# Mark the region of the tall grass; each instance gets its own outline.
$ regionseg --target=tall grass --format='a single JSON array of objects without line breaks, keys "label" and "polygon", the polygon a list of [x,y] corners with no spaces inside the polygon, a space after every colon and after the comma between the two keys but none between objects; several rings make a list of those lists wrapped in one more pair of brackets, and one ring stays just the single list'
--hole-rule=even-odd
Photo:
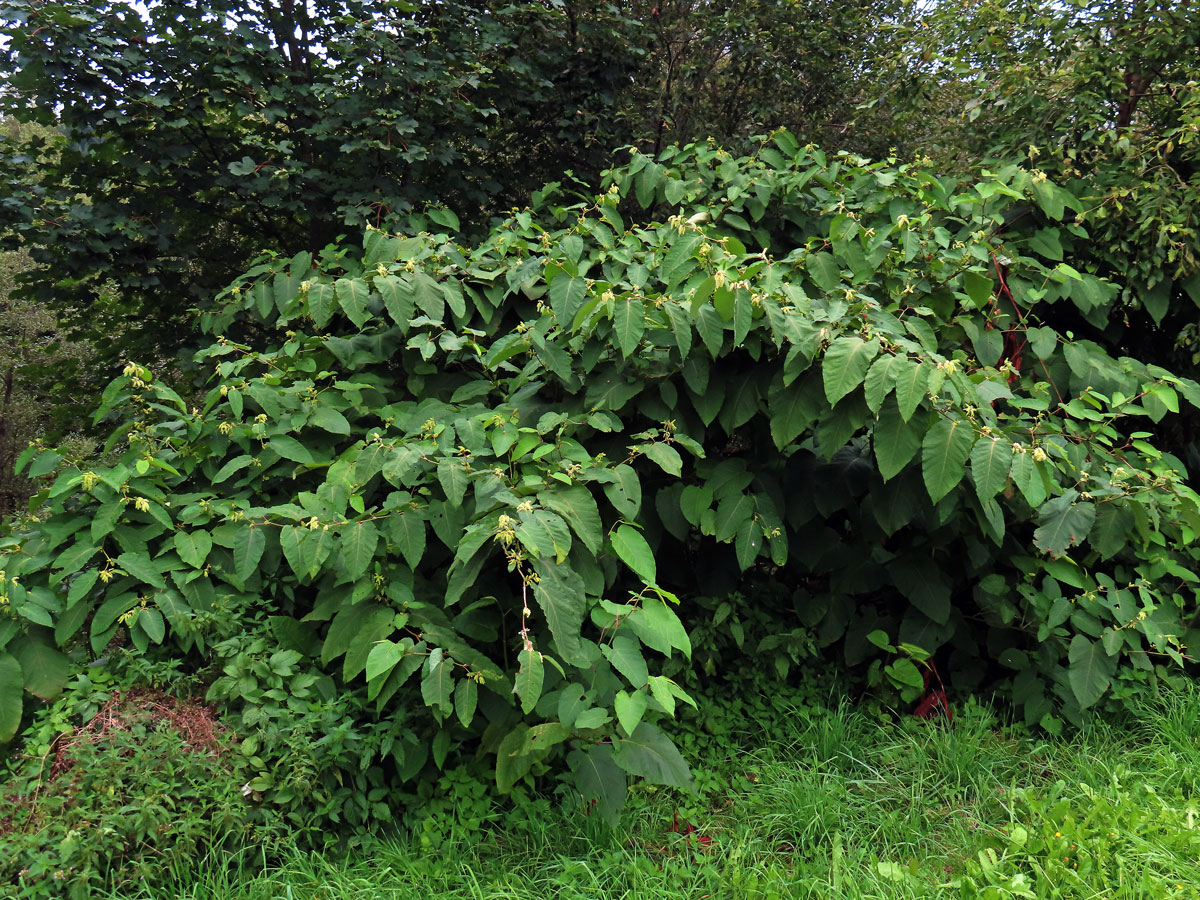
[{"label": "tall grass", "polygon": [[1038,737],[1002,722],[986,707],[970,704],[958,710],[954,725],[890,718],[842,704],[826,707],[799,703],[778,718],[769,741],[758,744],[753,726],[741,731],[741,743],[700,741],[699,798],[644,787],[636,790],[619,829],[607,830],[592,818],[562,814],[545,800],[519,804],[500,827],[467,834],[450,827],[432,848],[408,836],[382,841],[348,855],[298,853],[272,867],[248,853],[232,868],[215,859],[210,875],[198,883],[187,879],[143,898],[186,900],[469,900],[641,898],[811,898],[815,900],[919,898],[1042,898],[1060,900],[1199,900],[1200,891],[1200,690],[1168,695],[1123,722],[1099,722],[1090,730],[1060,739]]}]

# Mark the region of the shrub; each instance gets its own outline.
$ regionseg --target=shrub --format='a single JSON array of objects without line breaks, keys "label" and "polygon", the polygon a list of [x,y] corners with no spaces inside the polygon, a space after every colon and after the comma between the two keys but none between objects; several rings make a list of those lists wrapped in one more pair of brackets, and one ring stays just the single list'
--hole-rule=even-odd
[{"label": "shrub", "polygon": [[[3,786],[6,814],[0,825],[0,881],[27,898],[88,898],[96,888],[120,888],[159,881],[165,874],[192,874],[215,850],[236,847],[250,835],[250,820],[222,730],[207,707],[144,690],[113,694],[84,725],[57,732],[44,755],[18,758],[16,777]],[[62,703],[48,718],[63,714]]]},{"label": "shrub", "polygon": [[[1200,397],[1196,383],[1106,351],[1054,323],[1098,315],[1117,287],[1062,260],[1086,234],[1068,192],[1015,165],[963,186],[908,165],[826,157],[780,132],[743,160],[699,145],[613,170],[601,196],[572,204],[553,186],[471,248],[452,240],[452,216],[434,210],[404,237],[369,228],[362,245],[333,245],[318,256],[266,257],[200,315],[215,342],[197,356],[214,374],[199,409],[133,362],[106,392],[101,412],[129,448],[115,467],[85,471],[49,451],[30,450],[21,462],[50,480],[38,498],[45,511],[6,542],[0,731],[10,738],[20,717],[20,688],[52,697],[71,670],[125,629],[138,652],[180,657],[216,676],[209,695],[237,712],[241,728],[265,728],[256,793],[336,821],[373,822],[386,815],[394,786],[481,754],[493,760],[497,790],[505,793],[530,773],[564,770],[577,792],[614,816],[629,775],[686,788],[689,770],[660,724],[690,700],[678,677],[692,651],[687,624],[722,625],[685,597],[744,582],[750,603],[762,578],[786,586],[773,661],[791,666],[813,641],[856,664],[906,644],[937,654],[946,679],[965,686],[999,678],[1026,720],[1053,730],[1180,673],[1196,610],[1191,542],[1200,513],[1177,460],[1151,443],[1156,422]],[[287,753],[286,722],[332,710],[305,741],[316,755],[332,745],[343,801],[277,781],[269,754]],[[256,347],[220,337],[237,323],[254,322],[264,337]],[[887,670],[900,681],[921,677],[907,656]]]}]

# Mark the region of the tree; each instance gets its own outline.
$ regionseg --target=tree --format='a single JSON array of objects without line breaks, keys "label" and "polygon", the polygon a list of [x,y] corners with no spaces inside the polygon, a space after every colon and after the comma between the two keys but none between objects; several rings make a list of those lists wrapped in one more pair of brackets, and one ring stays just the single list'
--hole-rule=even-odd
[{"label": "tree", "polygon": [[[1112,348],[1188,366],[1196,360],[1195,306],[1200,305],[1200,259],[1195,251],[1200,224],[1200,22],[1190,1],[1160,3],[1123,0],[1005,3],[988,1],[967,6],[940,3],[912,34],[913,58],[926,62],[910,71],[910,116],[926,123],[926,139],[973,162],[1025,160],[1084,199],[1076,221],[1088,228],[1088,243],[1069,248],[1086,269],[1117,279],[1125,287],[1111,302],[1098,305],[1086,320]],[[952,96],[965,122],[941,121],[929,115],[929,101],[940,94]]]},{"label": "tree", "polygon": [[[51,166],[33,170],[27,147],[8,154],[3,164],[13,188],[3,207],[0,231],[29,248],[39,265],[29,275],[35,296],[76,312],[75,324],[102,352],[102,367],[123,355],[167,356],[190,339],[189,308],[219,290],[266,247],[318,250],[344,230],[401,219],[430,205],[450,204],[476,222],[568,168],[595,169],[622,135],[604,130],[610,110],[621,103],[620,80],[640,49],[623,34],[627,22],[601,5],[566,7],[533,3],[500,8],[468,2],[413,4],[404,0],[296,2],[166,0],[140,8],[121,1],[36,3],[20,0],[0,8],[9,41],[5,115],[50,129]],[[90,322],[102,291],[115,292],[131,335],[119,341]]]},{"label": "tree", "polygon": [[670,144],[709,139],[731,148],[749,136],[787,127],[802,141],[817,143],[828,149],[850,149],[879,156],[900,139],[887,122],[856,109],[874,94],[877,63],[886,56],[891,26],[904,14],[905,4],[891,1],[855,6],[821,0],[754,0],[747,2],[696,0],[667,0],[633,5],[635,15],[653,37],[644,77],[650,118],[639,127],[640,144],[654,155]]}]

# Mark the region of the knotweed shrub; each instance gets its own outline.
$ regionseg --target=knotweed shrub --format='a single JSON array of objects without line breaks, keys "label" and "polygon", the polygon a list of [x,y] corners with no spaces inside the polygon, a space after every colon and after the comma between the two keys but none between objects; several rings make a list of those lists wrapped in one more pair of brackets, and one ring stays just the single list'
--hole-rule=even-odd
[{"label": "knotweed shrub", "polygon": [[[693,700],[679,681],[693,649],[688,627],[735,627],[690,597],[768,577],[784,587],[774,644],[712,641],[714,665],[736,653],[761,666],[804,665],[809,649],[835,648],[850,665],[878,659],[898,644],[937,654],[947,682],[996,684],[1026,721],[1054,730],[1180,675],[1197,614],[1193,550],[1200,510],[1177,459],[1153,444],[1157,425],[1200,398],[1200,386],[1151,364],[1109,354],[1081,330],[1104,322],[1121,287],[1070,264],[1088,238],[1082,200],[1015,163],[963,185],[910,165],[826,156],[779,132],[744,159],[707,146],[678,147],[609,172],[601,195],[574,203],[552,186],[473,247],[455,241],[453,216],[435,210],[399,235],[369,228],[362,240],[288,258],[266,256],[199,316],[213,342],[196,359],[212,373],[207,397],[197,407],[133,362],[105,393],[98,415],[128,447],[117,466],[89,469],[35,446],[20,461],[44,486],[32,517],[4,540],[0,669],[0,738],[11,739],[22,720],[22,692],[48,698],[120,632],[137,652],[178,658],[210,677],[209,698],[233,713],[251,752],[253,797],[320,822],[370,824],[390,815],[397,787],[485,758],[502,794],[527,777],[554,772],[611,818],[631,776],[686,788],[691,774],[669,736],[672,715]],[[303,735],[316,763],[297,781],[280,759],[300,760],[284,735],[293,716],[315,727]],[[907,658],[892,672],[918,682],[921,671]],[[258,334],[253,345],[223,335]]]}]

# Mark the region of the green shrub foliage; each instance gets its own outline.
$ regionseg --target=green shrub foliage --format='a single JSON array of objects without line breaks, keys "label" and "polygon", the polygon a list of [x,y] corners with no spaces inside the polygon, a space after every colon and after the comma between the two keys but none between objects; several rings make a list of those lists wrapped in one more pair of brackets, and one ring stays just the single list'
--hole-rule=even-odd
[{"label": "green shrub foliage", "polygon": [[[999,675],[1025,719],[1053,730],[1181,672],[1196,610],[1191,544],[1200,516],[1179,462],[1152,445],[1157,422],[1200,397],[1197,384],[1055,329],[1057,307],[1101,315],[1119,287],[1069,264],[1088,233],[1074,220],[1077,198],[1016,164],[962,185],[906,164],[826,157],[780,131],[743,159],[700,144],[611,170],[600,196],[574,202],[553,186],[471,248],[446,231],[399,236],[377,230],[313,256],[264,259],[201,314],[212,387],[196,407],[132,362],[106,392],[102,410],[129,449],[115,467],[85,471],[35,447],[21,461],[46,480],[39,515],[5,541],[0,730],[10,740],[22,720],[21,692],[51,698],[71,672],[126,629],[135,649],[213,667],[212,697],[244,708],[353,700],[374,748],[360,766],[398,783],[472,755],[492,761],[499,792],[551,767],[606,816],[618,809],[627,775],[687,787],[690,772],[669,737],[669,720],[690,698],[680,684],[691,654],[689,597],[761,578],[785,586],[791,601],[774,605],[789,648],[837,645],[851,665],[876,657],[895,640],[939,655],[947,682],[968,686]],[[257,347],[219,337],[247,320],[263,335]],[[271,801],[275,775],[267,761],[252,790]],[[898,680],[922,677],[911,661],[889,669]],[[721,627],[705,607],[698,614],[707,630]]]}]

